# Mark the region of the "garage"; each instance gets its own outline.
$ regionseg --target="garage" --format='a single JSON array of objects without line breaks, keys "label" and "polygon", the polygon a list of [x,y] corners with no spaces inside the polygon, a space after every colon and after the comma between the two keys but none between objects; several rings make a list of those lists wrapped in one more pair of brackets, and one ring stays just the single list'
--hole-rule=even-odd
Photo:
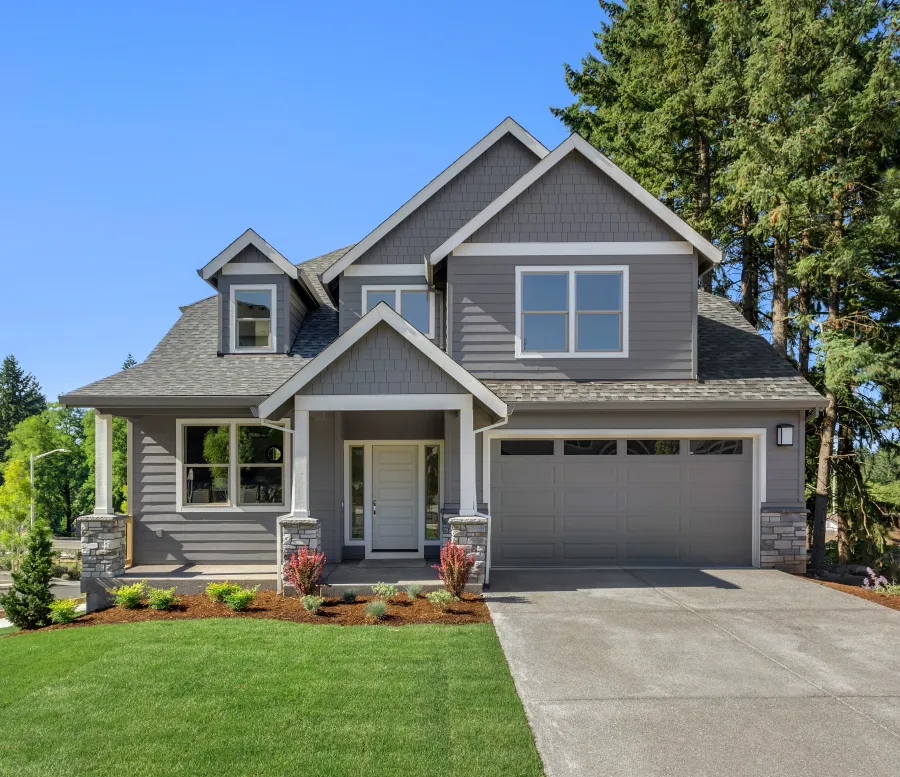
[{"label": "garage", "polygon": [[557,439],[519,437],[491,440],[490,512],[491,516],[491,564],[492,568],[624,566],[752,566],[752,539],[753,439],[668,439],[639,435],[615,439],[574,437]]}]

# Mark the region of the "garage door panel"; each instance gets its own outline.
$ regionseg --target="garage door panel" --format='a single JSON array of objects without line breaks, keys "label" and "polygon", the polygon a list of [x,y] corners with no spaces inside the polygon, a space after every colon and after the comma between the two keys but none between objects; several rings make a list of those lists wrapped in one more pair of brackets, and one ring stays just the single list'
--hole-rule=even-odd
[{"label": "garage door panel", "polygon": [[559,443],[554,457],[501,456],[494,445],[491,476],[491,557],[493,566],[642,566],[665,565],[708,566],[725,565],[746,566],[752,564],[752,441],[744,440],[743,455],[689,455],[683,442],[681,455],[665,456],[641,455],[565,456]]}]

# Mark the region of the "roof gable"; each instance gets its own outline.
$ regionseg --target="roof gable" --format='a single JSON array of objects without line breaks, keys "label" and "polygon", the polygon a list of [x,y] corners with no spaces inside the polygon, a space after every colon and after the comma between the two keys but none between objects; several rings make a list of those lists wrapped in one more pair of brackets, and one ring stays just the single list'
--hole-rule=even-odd
[{"label": "roof gable", "polygon": [[613,182],[617,184],[675,233],[695,247],[698,252],[711,261],[717,263],[721,261],[721,252],[679,217],[611,161],[578,135],[573,134],[543,159],[505,192],[429,255],[429,260],[433,265],[440,261],[477,232],[534,184],[574,152],[580,154],[595,166]]},{"label": "roof gable", "polygon": [[[197,272],[205,280],[209,280],[218,272],[231,262],[242,263],[250,263],[263,259],[272,263],[292,279],[299,279],[299,270],[293,264],[252,229],[247,229],[244,233]],[[252,247],[256,250],[248,253],[247,249]]]},{"label": "roof gable", "polygon": [[471,164],[505,136],[512,135],[534,153],[539,160],[545,158],[549,152],[545,147],[511,118],[507,118],[421,190],[370,233],[347,252],[323,274],[324,283],[329,283],[389,233]]}]

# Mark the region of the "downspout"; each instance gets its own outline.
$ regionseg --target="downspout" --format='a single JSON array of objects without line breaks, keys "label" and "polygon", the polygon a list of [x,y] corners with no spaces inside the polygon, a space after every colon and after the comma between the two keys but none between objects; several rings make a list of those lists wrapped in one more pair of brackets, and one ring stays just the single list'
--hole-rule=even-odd
[{"label": "downspout", "polygon": [[[491,545],[492,519],[488,510],[487,521],[486,550],[485,577],[484,587],[488,587],[491,567]],[[511,410],[507,416],[495,423],[475,430],[475,434],[482,433],[508,424],[511,414]],[[487,462],[482,461],[483,473],[486,466],[490,468],[490,459],[488,450]],[[482,487],[483,491],[481,496],[484,496],[484,479],[483,477]],[[484,445],[482,445],[482,451],[484,457]]]}]

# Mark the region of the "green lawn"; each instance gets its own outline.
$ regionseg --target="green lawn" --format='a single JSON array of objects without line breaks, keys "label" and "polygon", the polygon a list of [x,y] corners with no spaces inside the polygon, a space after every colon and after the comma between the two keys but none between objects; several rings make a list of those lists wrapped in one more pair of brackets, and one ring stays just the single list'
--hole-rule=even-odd
[{"label": "green lawn", "polygon": [[89,627],[0,639],[0,774],[20,777],[101,776],[277,777],[460,775],[523,777],[543,774],[521,705],[492,626],[331,627],[252,619],[221,619]]}]

